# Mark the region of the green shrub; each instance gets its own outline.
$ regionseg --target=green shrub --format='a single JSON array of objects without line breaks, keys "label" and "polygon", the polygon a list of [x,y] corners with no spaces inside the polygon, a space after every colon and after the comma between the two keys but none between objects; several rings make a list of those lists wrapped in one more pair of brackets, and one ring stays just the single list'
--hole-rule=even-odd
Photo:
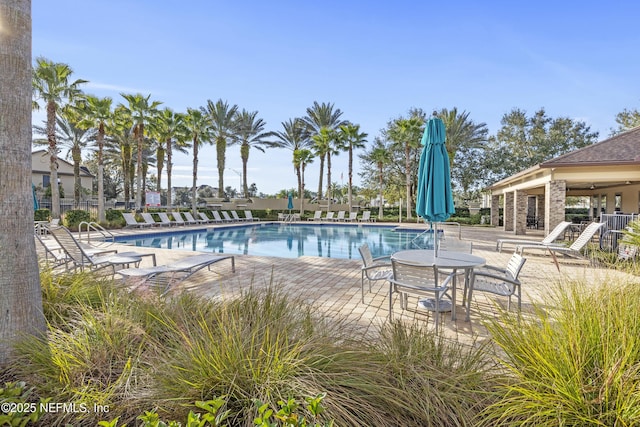
[{"label": "green shrub", "polygon": [[88,222],[91,220],[90,215],[88,211],[80,210],[70,210],[65,213],[65,221],[66,225],[69,229],[76,230],[78,229],[78,225],[82,222]]},{"label": "green shrub", "polygon": [[510,379],[499,385],[497,391],[498,401],[487,409],[483,425],[580,426],[623,426],[640,425],[640,325],[637,318],[640,311],[640,286],[636,283],[623,283],[608,279],[599,286],[591,288],[579,281],[561,284],[553,289],[549,298],[544,304],[536,306],[530,318],[519,319],[506,313],[496,318],[489,319],[488,328],[500,350],[498,357]]},{"label": "green shrub", "polygon": [[50,210],[48,209],[38,209],[34,211],[34,221],[49,221],[50,219]]},{"label": "green shrub", "polygon": [[116,209],[107,209],[105,213],[105,219],[109,222],[118,222],[120,221],[124,222],[123,216],[121,211]]}]

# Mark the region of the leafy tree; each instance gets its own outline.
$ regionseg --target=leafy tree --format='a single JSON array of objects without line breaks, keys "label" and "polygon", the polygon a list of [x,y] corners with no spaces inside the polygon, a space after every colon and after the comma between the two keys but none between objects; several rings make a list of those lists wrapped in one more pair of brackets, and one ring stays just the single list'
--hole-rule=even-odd
[{"label": "leafy tree", "polygon": [[[185,122],[185,115],[175,112],[168,108],[164,108],[160,113],[155,120],[154,133],[160,141],[164,142],[164,150],[162,150],[166,156],[167,166],[167,203],[168,211],[171,212],[172,208],[172,158],[174,149],[180,152],[186,153],[187,144],[185,139],[189,138]],[[162,167],[158,163],[158,192],[161,187],[160,182]],[[158,149],[158,158],[161,151]]]},{"label": "leafy tree", "polygon": [[504,115],[501,121],[502,126],[495,137],[490,137],[484,161],[487,173],[485,176],[489,182],[499,180],[555,157],[592,144],[597,141],[598,133],[590,131],[590,127],[583,122],[564,117],[553,119],[547,116],[544,109],[540,109],[529,118],[524,110],[515,109]]},{"label": "leafy tree", "polygon": [[[71,82],[70,78],[73,73],[72,69],[65,63],[55,63],[40,56],[36,61],[36,65],[33,72],[33,94],[35,98],[33,106],[38,107],[37,101],[41,99],[45,103],[46,111],[46,134],[49,147],[50,163],[50,182],[57,183],[57,170],[58,166],[57,157],[58,153],[56,135],[56,118],[59,108],[71,102],[81,94],[79,86],[87,81],[79,79]],[[59,191],[56,185],[52,185],[51,216],[55,218],[60,218],[60,204]]]},{"label": "leafy tree", "polygon": [[338,155],[339,152],[334,144],[337,138],[337,135],[335,131],[327,127],[323,127],[319,131],[311,137],[314,145],[314,150],[316,154],[321,160],[321,169],[323,159],[326,159],[327,171],[327,189],[326,194],[328,203],[330,206],[332,200],[331,183],[331,158],[332,154]]},{"label": "leafy tree", "polygon": [[368,135],[365,133],[360,133],[360,126],[349,123],[340,126],[339,131],[339,138],[338,140],[341,148],[346,149],[349,157],[348,164],[348,199],[349,211],[352,207],[352,189],[353,161],[353,153],[354,149],[360,149],[365,147],[366,139]]},{"label": "leafy tree", "polygon": [[[320,104],[315,100],[312,107],[307,108],[307,116],[303,118],[309,129],[310,137],[320,134],[321,130],[325,128],[325,132],[337,130],[341,125],[346,123],[340,119],[343,113],[340,109],[334,109],[333,103],[324,103]],[[320,160],[320,169],[317,198],[322,199],[322,186],[323,182],[324,166],[326,155],[326,151],[322,150],[317,150]],[[330,183],[330,178],[327,179]]]},{"label": "leafy tree", "polygon": [[142,205],[143,155],[144,145],[145,125],[152,121],[154,116],[158,114],[157,107],[162,103],[158,101],[150,101],[151,95],[145,96],[141,94],[126,94],[122,93],[121,96],[128,102],[128,106],[125,107],[133,120],[133,134],[134,138],[137,143],[137,158],[136,181],[136,209],[140,209]]},{"label": "leafy tree", "polygon": [[631,129],[640,126],[640,112],[636,109],[633,110],[625,109],[616,115],[616,122],[618,125],[617,129],[612,130],[612,134],[614,135]]},{"label": "leafy tree", "polygon": [[373,165],[375,168],[378,184],[379,208],[379,214],[378,212],[379,219],[383,219],[383,203],[384,181],[384,168],[393,161],[393,157],[391,152],[380,138],[375,138],[373,147],[362,155],[360,157],[364,162]]},{"label": "leafy tree", "polygon": [[266,124],[263,119],[256,118],[258,111],[250,112],[243,110],[236,115],[236,136],[240,144],[240,152],[243,165],[242,168],[243,187],[242,191],[245,198],[248,197],[247,174],[247,165],[249,157],[250,148],[252,147],[262,152],[266,152],[263,147],[268,145],[264,139],[269,135],[263,131]]},{"label": "leafy tree", "polygon": [[122,172],[123,186],[123,195],[127,208],[131,198],[131,190],[133,186],[134,171],[133,166],[133,147],[136,142],[132,134],[133,124],[129,111],[122,104],[115,109],[111,124],[111,133],[107,139],[107,143],[105,153],[105,158],[109,160],[109,163],[120,163],[120,168]]},{"label": "leafy tree", "polygon": [[91,95],[86,95],[76,106],[79,112],[81,119],[77,126],[87,129],[92,128],[97,130],[96,137],[96,142],[98,147],[97,156],[97,180],[98,186],[97,190],[98,198],[98,222],[102,223],[106,221],[104,200],[105,198],[104,183],[105,179],[104,174],[104,154],[105,138],[108,124],[111,120],[113,115],[112,108],[112,99],[108,97],[101,98]]},{"label": "leafy tree", "polygon": [[226,149],[228,141],[234,141],[233,137],[236,131],[235,126],[236,124],[235,119],[238,109],[237,105],[230,106],[227,102],[220,99],[215,103],[208,99],[206,108],[201,108],[202,112],[208,115],[212,132],[213,140],[216,146],[218,177],[218,197],[225,197],[224,192],[224,177]]},{"label": "leafy tree", "polygon": [[387,130],[387,134],[395,147],[404,147],[405,167],[406,199],[406,211],[407,219],[411,218],[413,194],[412,188],[417,175],[417,169],[415,159],[419,148],[425,120],[424,113],[420,110],[411,110],[409,119],[401,118],[397,119],[390,123]]}]

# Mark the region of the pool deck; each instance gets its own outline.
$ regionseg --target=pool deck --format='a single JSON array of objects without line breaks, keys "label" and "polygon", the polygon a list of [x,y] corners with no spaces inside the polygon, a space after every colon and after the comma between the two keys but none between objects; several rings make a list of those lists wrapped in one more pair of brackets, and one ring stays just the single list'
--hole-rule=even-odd
[{"label": "pool deck", "polygon": [[[348,260],[305,256],[295,259],[242,255],[235,255],[236,273],[232,272],[228,261],[212,266],[212,271],[202,270],[180,285],[175,291],[184,290],[209,298],[232,298],[251,288],[258,289],[274,284],[292,296],[302,300],[330,316],[340,316],[361,328],[363,334],[375,335],[378,327],[389,318],[388,299],[388,282],[374,282],[372,292],[365,292],[364,304],[361,300],[360,281],[361,259]],[[613,281],[619,276],[638,281],[638,277],[625,275],[617,271],[592,267],[582,262],[561,262],[559,273],[550,257],[537,249],[525,253],[527,260],[520,275],[523,291],[523,311],[530,309],[532,302],[540,302],[542,297],[553,285],[563,280],[582,279],[587,285]],[[465,321],[466,310],[461,306],[462,291],[458,291],[458,300],[456,306],[457,321],[452,321],[449,312],[444,315],[442,332],[448,337],[466,343],[479,342],[487,338],[487,332],[482,323],[483,316],[494,316],[497,302],[505,307],[506,299],[485,293],[474,294],[471,306],[471,318],[469,322]],[[496,252],[496,240],[500,238],[511,238],[539,240],[543,238],[542,231],[528,230],[526,236],[515,236],[499,228],[487,227],[461,227],[462,240],[473,241],[473,254],[485,258],[489,265],[505,267],[514,247],[505,247],[502,253]],[[155,252],[159,266],[193,254],[189,251],[148,248],[135,248],[140,252]],[[434,323],[426,311],[412,309],[402,311],[398,300],[394,304],[394,319]],[[118,234],[140,233],[140,230],[120,230]],[[113,247],[131,251],[131,246],[114,244]],[[420,223],[400,224],[413,228],[425,226]],[[416,300],[409,299],[409,306],[417,307]],[[153,229],[164,233],[169,229],[163,227]],[[171,228],[171,230],[185,230],[191,227]],[[515,297],[512,302],[512,310],[516,307]],[[142,229],[145,234],[151,231]],[[149,262],[145,259],[142,266]]]}]

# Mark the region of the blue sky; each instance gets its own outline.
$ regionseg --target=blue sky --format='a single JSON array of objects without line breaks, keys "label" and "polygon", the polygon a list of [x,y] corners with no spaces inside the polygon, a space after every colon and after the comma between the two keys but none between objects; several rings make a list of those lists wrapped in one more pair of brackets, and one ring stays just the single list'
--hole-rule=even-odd
[{"label": "blue sky", "polygon": [[[628,0],[606,3],[591,1],[473,1],[441,2],[396,0],[392,2],[340,1],[214,1],[196,0],[177,2],[165,0],[32,0],[33,54],[71,65],[75,77],[90,80],[84,91],[123,102],[119,92],[148,94],[177,112],[199,107],[220,98],[250,111],[257,111],[269,130],[280,130],[283,121],[304,115],[314,101],[332,103],[343,112],[343,118],[360,125],[371,141],[390,120],[406,114],[411,107],[427,110],[456,107],[469,112],[472,120],[486,123],[491,134],[497,133],[502,116],[517,107],[531,114],[542,107],[550,117],[566,117],[584,121],[604,139],[615,125],[615,115],[624,109],[640,109],[640,34],[637,30],[640,3]],[[270,193],[297,186],[289,150],[269,149],[265,154],[252,149],[248,165],[249,183],[256,182],[259,191]],[[198,184],[217,185],[215,151],[212,146],[201,149]],[[229,146],[224,184],[240,188],[241,163],[238,146]],[[180,156],[174,160],[173,185],[191,185],[191,156]],[[347,155],[333,157],[332,179],[346,184]],[[319,173],[317,162],[307,167],[306,186],[315,192]],[[34,115],[34,124],[42,121],[42,112]]]}]

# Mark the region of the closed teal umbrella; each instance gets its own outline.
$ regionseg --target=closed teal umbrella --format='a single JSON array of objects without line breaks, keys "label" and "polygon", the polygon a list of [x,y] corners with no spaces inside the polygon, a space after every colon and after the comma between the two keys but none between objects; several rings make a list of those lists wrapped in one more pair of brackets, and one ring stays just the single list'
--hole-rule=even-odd
[{"label": "closed teal umbrella", "polygon": [[[455,211],[451,186],[449,159],[445,146],[446,134],[444,123],[434,115],[428,121],[421,141],[424,146],[419,162],[417,196],[416,211],[417,215],[432,223],[444,221],[450,217]],[[437,252],[437,225],[434,234],[434,248]]]},{"label": "closed teal umbrella", "polygon": [[32,192],[33,196],[34,210],[38,210],[39,208],[39,204],[37,198],[35,185],[32,182]]},{"label": "closed teal umbrella", "polygon": [[287,207],[290,211],[294,208],[293,203],[293,198],[292,193],[289,193],[288,196],[288,203]]}]

